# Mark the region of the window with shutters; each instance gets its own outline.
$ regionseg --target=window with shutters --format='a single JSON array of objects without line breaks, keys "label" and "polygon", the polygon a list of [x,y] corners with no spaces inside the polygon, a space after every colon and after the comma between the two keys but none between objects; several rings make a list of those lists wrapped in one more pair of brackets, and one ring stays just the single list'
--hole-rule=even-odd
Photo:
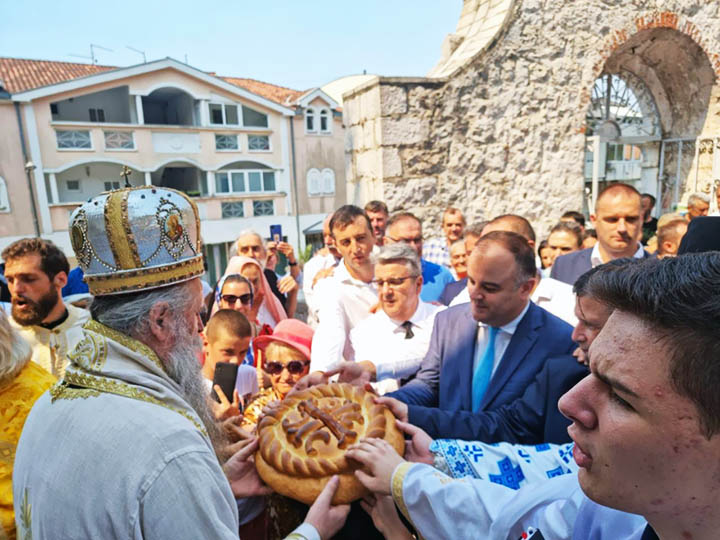
[{"label": "window with shutters", "polygon": [[335,175],[333,170],[329,168],[325,168],[321,170],[317,168],[312,168],[307,171],[306,180],[307,188],[309,196],[318,196],[333,195],[335,192]]}]

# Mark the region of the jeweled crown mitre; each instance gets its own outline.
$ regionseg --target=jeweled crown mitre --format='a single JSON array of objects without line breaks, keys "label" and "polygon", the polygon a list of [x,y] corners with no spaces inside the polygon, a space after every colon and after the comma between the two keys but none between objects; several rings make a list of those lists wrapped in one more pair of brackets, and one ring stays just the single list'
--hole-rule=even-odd
[{"label": "jeweled crown mitre", "polygon": [[173,189],[150,186],[142,186],[103,193],[89,200],[74,211],[70,218],[70,238],[78,263],[82,267],[91,295],[108,295],[147,290],[186,281],[203,274],[202,245],[197,207],[186,195]]}]

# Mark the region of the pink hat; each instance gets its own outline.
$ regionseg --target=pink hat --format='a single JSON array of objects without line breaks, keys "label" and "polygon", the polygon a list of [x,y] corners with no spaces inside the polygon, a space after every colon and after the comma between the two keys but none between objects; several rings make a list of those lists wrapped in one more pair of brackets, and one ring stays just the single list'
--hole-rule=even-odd
[{"label": "pink hat", "polygon": [[297,350],[310,360],[311,356],[311,348],[314,331],[310,326],[296,319],[291,318],[282,320],[276,325],[272,335],[261,335],[254,339],[253,344],[254,348],[263,351],[268,344],[272,342],[278,342],[289,346]]}]

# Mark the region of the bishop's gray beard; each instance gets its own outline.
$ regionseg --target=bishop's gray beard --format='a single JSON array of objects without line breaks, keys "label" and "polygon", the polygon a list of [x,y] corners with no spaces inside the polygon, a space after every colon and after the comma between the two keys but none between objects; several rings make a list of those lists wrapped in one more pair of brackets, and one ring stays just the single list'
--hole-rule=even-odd
[{"label": "bishop's gray beard", "polygon": [[228,441],[219,427],[210,408],[207,389],[204,383],[198,358],[202,345],[198,336],[193,334],[184,328],[177,328],[178,331],[174,333],[177,341],[166,355],[164,362],[166,371],[170,377],[180,386],[184,397],[199,417],[205,427],[216,454],[219,460]]}]

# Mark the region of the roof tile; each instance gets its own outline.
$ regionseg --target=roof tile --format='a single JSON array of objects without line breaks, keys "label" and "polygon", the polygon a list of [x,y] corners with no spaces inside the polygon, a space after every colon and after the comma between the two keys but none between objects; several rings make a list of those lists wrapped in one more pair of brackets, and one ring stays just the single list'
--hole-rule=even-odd
[{"label": "roof tile", "polygon": [[[110,66],[65,62],[0,57],[0,85],[12,94],[21,92],[120,68],[114,66]],[[220,79],[284,106],[290,106],[304,92],[252,79],[231,77],[217,77]]]}]

